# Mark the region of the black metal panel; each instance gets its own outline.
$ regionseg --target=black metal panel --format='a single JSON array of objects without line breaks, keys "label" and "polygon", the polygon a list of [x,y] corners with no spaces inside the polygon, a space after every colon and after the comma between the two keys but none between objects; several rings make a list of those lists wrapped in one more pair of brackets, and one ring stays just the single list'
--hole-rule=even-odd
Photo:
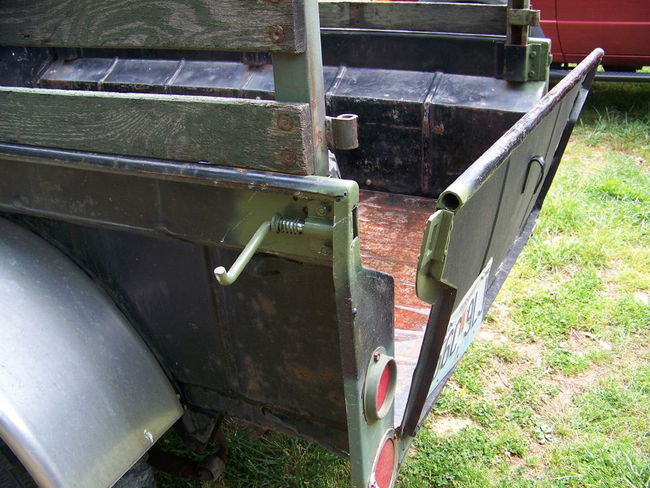
[{"label": "black metal panel", "polygon": [[340,65],[360,67],[420,71],[433,71],[480,76],[499,77],[503,68],[503,48],[505,41],[505,36],[456,35],[416,32],[356,30],[350,29],[322,29],[323,61],[325,65]]},{"label": "black metal panel", "polygon": [[52,60],[49,49],[45,48],[0,47],[0,85],[13,86],[23,86],[32,87],[45,66]]}]

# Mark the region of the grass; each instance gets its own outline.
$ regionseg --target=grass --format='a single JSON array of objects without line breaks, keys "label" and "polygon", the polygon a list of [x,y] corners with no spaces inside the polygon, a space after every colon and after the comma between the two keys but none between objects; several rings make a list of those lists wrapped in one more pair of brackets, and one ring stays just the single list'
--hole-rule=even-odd
[{"label": "grass", "polygon": [[[478,337],[462,361],[428,421],[415,440],[398,480],[397,488],[506,487],[576,488],[581,487],[646,488],[650,482],[650,197],[650,84],[596,84],[588,105],[572,139],[534,233],[496,301]],[[204,488],[275,487],[348,487],[348,465],[312,444],[232,425],[227,427],[233,452],[223,479]],[[199,485],[188,482],[161,479],[162,488]],[[437,427],[450,418],[459,428],[443,431]]]}]

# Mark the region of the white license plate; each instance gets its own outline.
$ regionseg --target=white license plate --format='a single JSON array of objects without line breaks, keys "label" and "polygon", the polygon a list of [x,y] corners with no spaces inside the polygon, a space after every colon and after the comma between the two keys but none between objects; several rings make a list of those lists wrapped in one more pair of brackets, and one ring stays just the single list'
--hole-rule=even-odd
[{"label": "white license plate", "polygon": [[451,316],[432,384],[432,390],[437,387],[439,382],[442,381],[460,359],[467,349],[472,341],[482,322],[484,313],[484,301],[487,284],[492,264],[492,258],[480,274]]}]

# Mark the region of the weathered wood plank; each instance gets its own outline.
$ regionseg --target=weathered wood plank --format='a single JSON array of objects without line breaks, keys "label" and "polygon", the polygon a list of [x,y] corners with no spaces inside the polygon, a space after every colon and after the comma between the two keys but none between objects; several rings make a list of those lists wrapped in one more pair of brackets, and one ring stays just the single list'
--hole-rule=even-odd
[{"label": "weathered wood plank", "polygon": [[0,44],[12,46],[31,46],[185,49],[294,52],[304,52],[303,21],[297,10],[305,0],[101,0],[1,0],[0,5]]},{"label": "weathered wood plank", "polygon": [[320,1],[321,26],[325,28],[353,28],[391,30],[412,30],[434,32],[444,32],[505,35],[506,29],[506,5],[489,5],[423,2],[331,1]]},{"label": "weathered wood plank", "polygon": [[0,87],[0,141],[19,144],[93,152],[197,162],[297,174],[313,174],[312,134],[309,105],[305,103],[282,103],[269,101],[190,96],[96,92]]}]

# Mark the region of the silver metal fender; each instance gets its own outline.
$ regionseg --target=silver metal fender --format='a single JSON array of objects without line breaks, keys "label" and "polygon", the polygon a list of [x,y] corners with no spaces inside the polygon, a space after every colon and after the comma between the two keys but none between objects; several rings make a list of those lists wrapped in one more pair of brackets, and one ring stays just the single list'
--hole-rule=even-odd
[{"label": "silver metal fender", "polygon": [[113,303],[95,283],[64,255],[42,239],[13,223],[0,218],[0,437],[8,444],[41,487],[92,488],[112,486],[182,414],[182,407],[169,381],[147,347]]}]

